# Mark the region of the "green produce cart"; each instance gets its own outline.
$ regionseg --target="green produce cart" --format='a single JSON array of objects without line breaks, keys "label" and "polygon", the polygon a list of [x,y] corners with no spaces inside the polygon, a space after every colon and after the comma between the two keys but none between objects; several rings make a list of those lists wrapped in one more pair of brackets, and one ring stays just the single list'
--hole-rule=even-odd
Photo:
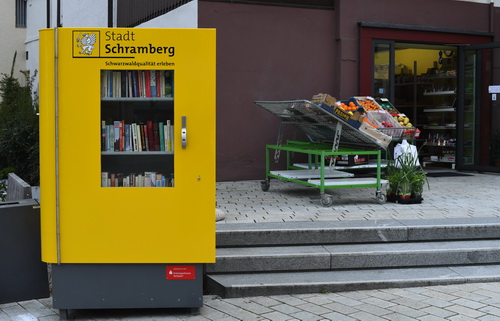
[{"label": "green produce cart", "polygon": [[[307,100],[296,100],[292,101],[258,101],[254,103],[281,118],[281,122],[278,135],[278,142],[274,145],[266,145],[266,177],[261,186],[264,191],[269,191],[271,178],[292,182],[307,186],[319,188],[321,197],[320,201],[323,206],[330,206],[334,203],[332,196],[324,192],[326,189],[345,188],[374,187],[376,199],[380,204],[386,203],[386,195],[382,191],[382,186],[388,182],[381,178],[382,158],[382,152],[386,149],[391,137],[379,133],[371,134],[369,129],[363,127],[357,128],[344,119],[312,102]],[[350,167],[343,166],[341,171],[335,165],[338,156],[355,156],[374,157],[375,177],[357,177],[345,169]],[[283,126],[289,124],[297,126],[309,137],[309,142],[289,141],[282,145]],[[271,151],[274,151],[274,162],[278,162],[282,150],[287,154],[286,168],[282,170],[271,170]],[[305,154],[307,158],[307,163],[295,164],[291,163],[291,153]]]}]

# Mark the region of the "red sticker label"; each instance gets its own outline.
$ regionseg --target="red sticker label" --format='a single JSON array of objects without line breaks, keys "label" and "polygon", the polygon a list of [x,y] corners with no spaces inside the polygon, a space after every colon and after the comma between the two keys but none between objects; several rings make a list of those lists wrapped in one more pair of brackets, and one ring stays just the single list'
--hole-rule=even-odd
[{"label": "red sticker label", "polygon": [[171,280],[192,280],[196,279],[196,267],[193,265],[172,265],[166,267],[166,279]]}]

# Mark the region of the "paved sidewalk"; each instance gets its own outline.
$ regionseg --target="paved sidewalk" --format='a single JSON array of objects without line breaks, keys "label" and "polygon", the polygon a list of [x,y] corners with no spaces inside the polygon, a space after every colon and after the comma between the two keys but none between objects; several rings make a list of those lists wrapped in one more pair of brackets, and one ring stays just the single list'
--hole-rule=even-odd
[{"label": "paved sidewalk", "polygon": [[[500,283],[478,283],[470,284],[396,289],[371,290],[339,293],[327,293],[222,299],[212,296],[205,296],[204,303],[199,315],[193,316],[185,309],[99,310],[80,310],[74,311],[75,320],[136,320],[165,321],[184,320],[197,321],[212,320],[217,321],[250,320],[332,320],[336,321],[353,320],[380,321],[385,320],[416,320],[427,321],[450,320],[458,321],[475,320],[483,321],[500,320]],[[27,321],[36,320],[45,321],[60,320],[57,311],[52,310],[50,298],[0,305],[0,321]]]},{"label": "paved sidewalk", "polygon": [[500,174],[486,174],[470,173],[472,176],[446,177],[428,177],[429,188],[425,187],[423,195],[424,201],[420,204],[410,204],[406,205],[393,203],[378,204],[375,198],[375,188],[355,188],[329,189],[326,193],[333,194],[334,204],[330,207],[324,207],[320,204],[319,189],[274,179],[268,192],[263,192],[260,187],[260,181],[221,182],[217,184],[217,206],[226,212],[226,220],[217,224],[232,223],[314,221],[382,220],[429,219],[500,217]]},{"label": "paved sidewalk", "polygon": [[[397,289],[372,290],[338,293],[328,293],[223,299],[213,296],[205,296],[204,305],[197,316],[192,316],[188,310],[177,309],[131,310],[78,310],[73,312],[76,320],[214,320],[222,321],[237,320],[403,320],[500,320],[500,283],[476,283],[455,285]],[[357,188],[329,190],[334,198],[334,206],[322,207],[319,200],[319,190],[277,180],[272,180],[269,192],[262,192],[259,181],[225,182],[217,184],[217,206],[225,211],[226,219],[216,224],[268,222],[382,220],[429,219],[500,217],[500,175],[471,173],[473,176],[447,177],[429,177],[430,190],[424,190],[424,200],[422,204],[407,205],[388,203],[381,205],[376,202],[374,188]],[[51,298],[0,305],[0,321],[59,320],[58,311],[51,308]]]}]

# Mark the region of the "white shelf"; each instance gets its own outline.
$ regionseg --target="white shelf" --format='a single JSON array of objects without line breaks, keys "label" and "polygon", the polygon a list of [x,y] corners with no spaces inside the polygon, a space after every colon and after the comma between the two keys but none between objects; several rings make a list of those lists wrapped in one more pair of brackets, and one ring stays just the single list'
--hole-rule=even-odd
[{"label": "white shelf", "polygon": [[452,164],[455,163],[455,160],[450,160],[445,158],[441,158],[437,160],[432,160],[429,158],[427,158],[423,161],[426,163],[432,163],[430,162],[437,163],[448,163]]},{"label": "white shelf", "polygon": [[456,146],[455,144],[451,145],[447,145],[431,144],[427,144],[426,142],[426,146],[432,147],[436,147],[451,148],[455,148]]},{"label": "white shelf", "polygon": [[[324,186],[353,186],[368,185],[377,184],[377,179],[375,178],[348,178],[346,179],[325,179],[324,182]],[[318,185],[322,184],[321,183],[319,179],[310,179],[309,178],[308,183]],[[389,182],[388,181],[384,179],[380,179],[381,185],[385,185]]]},{"label": "white shelf", "polygon": [[[320,178],[321,176],[320,169],[308,169],[306,170],[292,170],[274,171],[270,171],[271,174],[285,178],[294,179],[305,179]],[[324,173],[324,178],[340,178],[353,177],[354,174],[340,171],[332,170],[325,168]]]},{"label": "white shelf", "polygon": [[169,101],[173,101],[175,99],[172,97],[101,97],[102,102],[103,101],[161,101],[165,102]]},{"label": "white shelf", "polygon": [[456,93],[456,91],[454,90],[450,91],[440,91],[424,92],[423,95],[426,96],[434,96],[451,95],[455,95]]},{"label": "white shelf", "polygon": [[142,156],[163,155],[172,155],[175,153],[172,151],[121,151],[123,152],[117,151],[102,151],[101,154],[102,155],[124,156],[128,156],[133,155]]},{"label": "white shelf", "polygon": [[[375,160],[369,160],[368,164],[349,166],[341,166],[337,165],[333,168],[339,170],[352,169],[362,169],[377,168],[377,161]],[[308,169],[310,164],[306,163],[296,163],[292,165],[300,168]],[[386,167],[387,165],[387,160],[381,160],[381,167]]]},{"label": "white shelf", "polygon": [[456,127],[442,126],[435,126],[431,125],[427,125],[423,127],[425,128],[423,129],[436,129],[434,130],[443,129],[441,130],[448,129],[456,129]]},{"label": "white shelf", "polygon": [[434,163],[443,163],[450,164],[452,165],[452,169],[455,169],[455,161],[453,160],[448,160],[443,158],[436,160],[432,160],[429,158],[425,158],[423,161],[422,166],[425,167],[426,167],[427,164]]},{"label": "white shelf", "polygon": [[422,111],[427,112],[455,112],[456,110],[456,108],[452,107],[442,107],[440,108],[435,108],[425,109]]}]

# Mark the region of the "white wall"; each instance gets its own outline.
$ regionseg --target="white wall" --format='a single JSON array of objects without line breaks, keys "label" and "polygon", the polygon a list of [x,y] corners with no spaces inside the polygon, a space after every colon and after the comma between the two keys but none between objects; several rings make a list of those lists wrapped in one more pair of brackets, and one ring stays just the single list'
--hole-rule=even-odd
[{"label": "white wall", "polygon": [[61,19],[63,27],[108,27],[108,2],[101,0],[79,0],[77,1],[61,1],[61,12],[62,16]]},{"label": "white wall", "polygon": [[[26,62],[26,69],[30,70],[30,74],[34,75],[38,71],[39,61],[39,30],[47,27],[47,20],[46,1],[34,0],[27,0],[27,24],[25,44],[26,51],[28,52],[28,59]],[[34,80],[33,89],[36,95],[38,94],[38,74]],[[55,14],[50,19],[55,22]]]},{"label": "white wall", "polygon": [[153,19],[142,24],[137,27],[142,28],[198,28],[198,0],[194,0],[182,6],[159,17]]},{"label": "white wall", "polygon": [[15,1],[8,1],[2,0],[0,3],[0,13],[2,13],[2,17],[0,20],[0,74],[10,74],[14,54],[17,50],[16,62],[14,66],[14,77],[18,78],[23,85],[24,76],[18,71],[22,70],[26,70],[25,53],[25,47],[24,40],[26,36],[26,28],[15,28]]},{"label": "white wall", "polygon": [[493,2],[495,7],[496,7],[500,6],[500,0],[455,0],[458,1],[463,1],[479,3],[489,4],[489,3]]},{"label": "white wall", "polygon": [[[101,0],[89,0],[67,1],[60,0],[61,6],[60,10],[61,14],[60,20],[63,27],[108,27],[108,13],[107,1]],[[46,1],[38,0],[28,0],[28,21],[26,34],[18,37],[12,37],[12,39],[21,39],[21,44],[20,46],[24,65],[24,43],[22,43],[22,39],[26,38],[25,47],[29,53],[29,57],[25,68],[31,71],[38,70],[39,62],[39,30],[47,27],[47,16]],[[144,28],[198,28],[198,1],[194,0],[164,15],[142,24],[137,27]],[[57,21],[57,0],[51,0],[51,8],[50,27],[56,27]],[[7,3],[14,8],[14,1],[10,1],[0,0],[0,12],[9,12],[2,9]],[[4,41],[0,47],[0,58],[7,56],[1,53],[4,48]],[[6,30],[2,27],[5,21],[0,18],[0,30]],[[38,79],[35,79],[34,88],[37,92],[38,84]],[[0,68],[3,63],[0,59]],[[9,59],[12,60],[12,54]]]}]

